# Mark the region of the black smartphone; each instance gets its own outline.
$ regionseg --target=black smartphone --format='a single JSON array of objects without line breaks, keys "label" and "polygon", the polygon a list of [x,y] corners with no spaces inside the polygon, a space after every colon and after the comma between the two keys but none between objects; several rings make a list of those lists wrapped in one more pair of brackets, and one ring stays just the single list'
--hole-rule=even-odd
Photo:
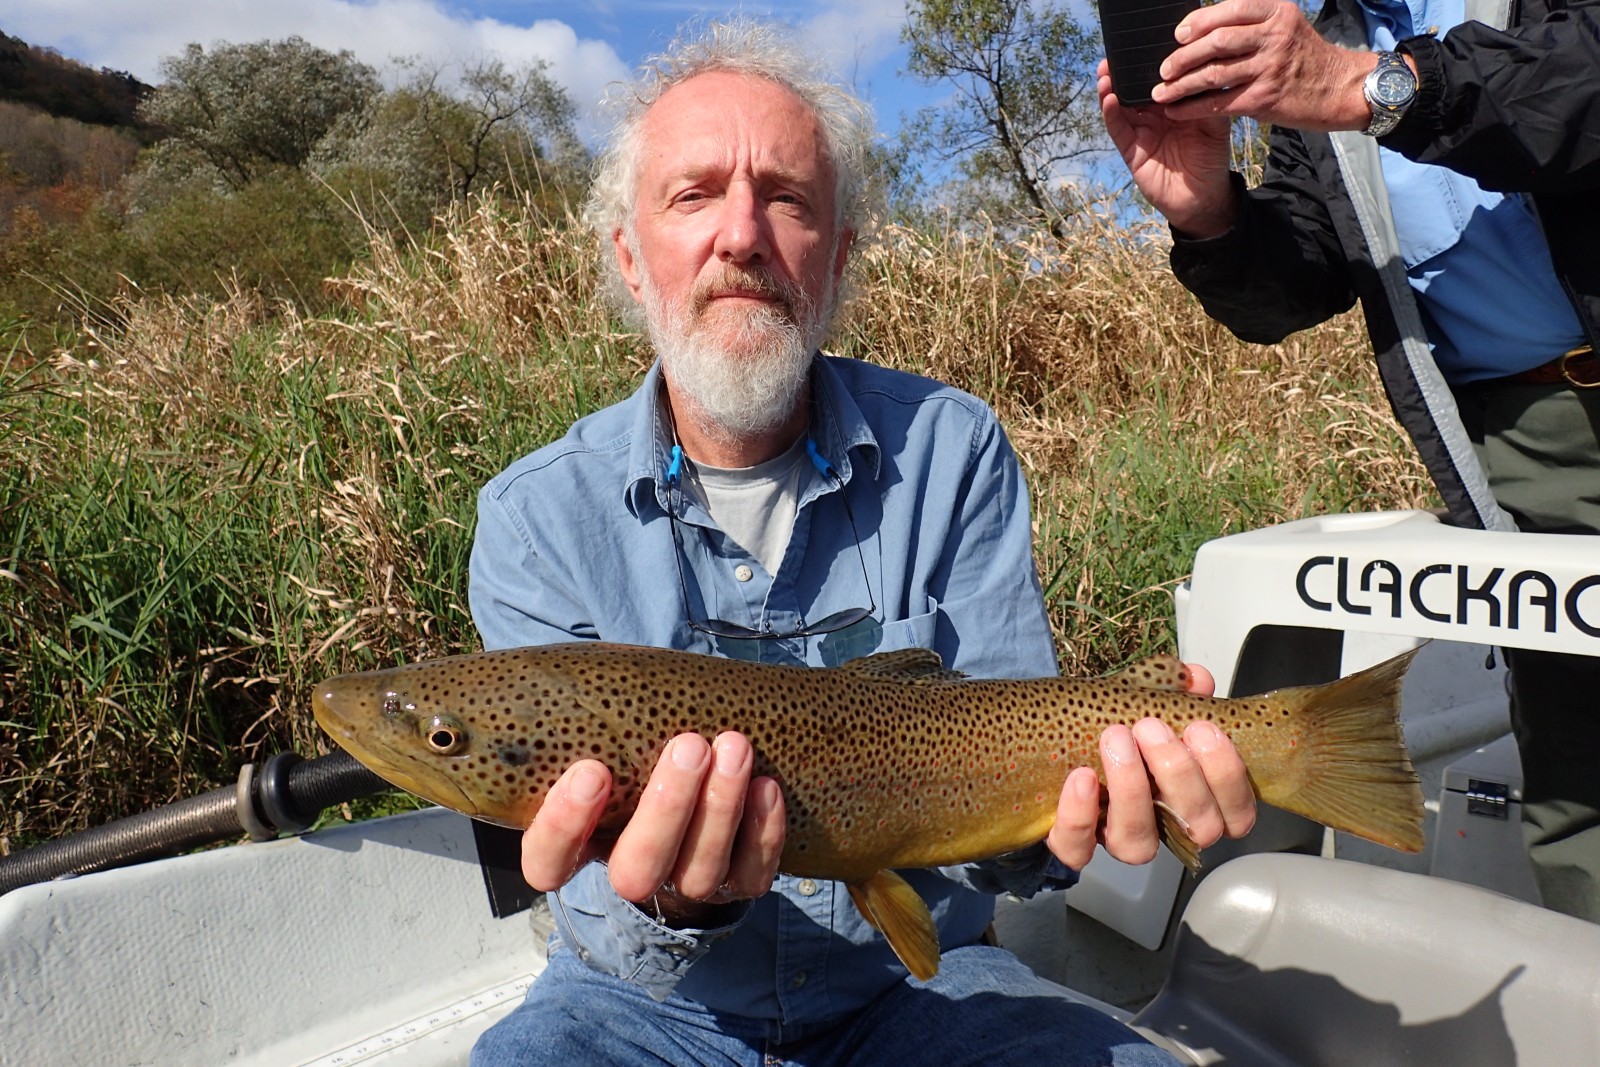
[{"label": "black smartphone", "polygon": [[1199,5],[1198,0],[1099,0],[1102,36],[1114,93],[1123,106],[1136,107],[1151,104],[1151,89],[1161,81],[1159,70],[1161,64],[1178,46],[1173,34],[1178,23]]}]

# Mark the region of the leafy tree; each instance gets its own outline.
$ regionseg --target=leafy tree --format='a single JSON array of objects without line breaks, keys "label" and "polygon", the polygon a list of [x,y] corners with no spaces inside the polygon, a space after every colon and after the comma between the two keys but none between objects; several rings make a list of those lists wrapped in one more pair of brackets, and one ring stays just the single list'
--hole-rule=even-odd
[{"label": "leafy tree", "polygon": [[1035,225],[1046,225],[1058,238],[1064,234],[1063,219],[1074,211],[1065,181],[1071,161],[1103,150],[1106,146],[1092,77],[1100,53],[1099,36],[1060,7],[1036,7],[1027,0],[910,0],[901,39],[910,47],[909,71],[925,83],[948,82],[956,95],[947,104],[920,110],[907,124],[901,136],[907,152],[929,152],[940,165],[954,164],[965,183],[964,195],[1004,218],[1020,216]]},{"label": "leafy tree", "polygon": [[443,204],[501,184],[524,188],[571,184],[585,155],[575,132],[576,109],[565,91],[549,77],[542,61],[511,70],[498,60],[485,60],[467,66],[451,87],[442,69],[409,59],[401,65],[410,73],[400,86],[376,99],[365,115],[353,117],[322,143],[312,164],[330,183],[363,205],[374,196],[407,226],[424,225]]},{"label": "leafy tree", "polygon": [[580,151],[573,127],[577,110],[563,89],[546,74],[547,65],[539,60],[517,70],[508,69],[498,60],[487,60],[468,66],[461,79],[461,95],[452,99],[437,91],[437,73],[429,76],[413,90],[423,104],[426,134],[437,156],[448,163],[455,196],[466,197],[508,161],[523,158],[569,158]]},{"label": "leafy tree", "polygon": [[182,55],[167,57],[160,63],[165,82],[141,104],[140,117],[167,130],[171,155],[179,149],[204,159],[227,186],[238,190],[275,168],[303,166],[323,138],[348,116],[362,114],[381,91],[376,73],[347,50],[335,54],[311,45],[297,36],[280,41],[217,45],[209,54],[199,44],[190,44]]}]

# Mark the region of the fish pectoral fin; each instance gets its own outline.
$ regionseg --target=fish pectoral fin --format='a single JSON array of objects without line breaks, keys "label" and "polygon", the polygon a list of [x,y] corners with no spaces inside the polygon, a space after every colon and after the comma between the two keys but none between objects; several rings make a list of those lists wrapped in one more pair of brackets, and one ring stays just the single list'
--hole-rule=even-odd
[{"label": "fish pectoral fin", "polygon": [[945,667],[938,653],[928,649],[911,648],[865,656],[842,664],[837,670],[872,678],[918,684],[942,683],[960,680],[966,677],[962,672]]},{"label": "fish pectoral fin", "polygon": [[847,888],[859,911],[873,927],[883,933],[893,951],[914,977],[925,981],[934,977],[938,970],[940,949],[937,932],[927,905],[911,885],[901,876],[891,870],[881,870],[862,883],[849,883]]},{"label": "fish pectoral fin", "polygon": [[1188,692],[1189,670],[1178,657],[1167,654],[1158,654],[1138,661],[1112,676],[1111,680],[1140,688],[1167,691]]},{"label": "fish pectoral fin", "polygon": [[1157,815],[1161,842],[1192,872],[1198,872],[1201,867],[1199,848],[1192,838],[1187,822],[1165,803],[1158,800],[1154,804]]}]

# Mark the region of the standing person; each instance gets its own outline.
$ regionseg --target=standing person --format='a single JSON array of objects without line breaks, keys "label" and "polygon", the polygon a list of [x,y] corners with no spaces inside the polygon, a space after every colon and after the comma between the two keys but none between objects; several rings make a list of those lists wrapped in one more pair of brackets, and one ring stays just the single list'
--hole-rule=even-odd
[{"label": "standing person", "polygon": [[[773,28],[742,21],[716,27],[659,59],[624,97],[626,111],[600,163],[588,210],[627,306],[637,305],[659,359],[633,397],[578,421],[564,438],[516,462],[483,489],[470,574],[470,605],[487,649],[595,638],[820,667],[895,648],[932,647],[954,668],[979,676],[1045,676],[1056,664],[1033,561],[1028,503],[1018,462],[991,412],[975,397],[926,379],[820,354],[855,239],[867,221],[864,171],[873,127],[864,106],[821,76]],[[966,867],[904,873],[930,905],[945,952],[934,980],[914,982],[839,884],[779,876],[785,798],[772,778],[752,778],[752,747],[740,733],[675,737],[654,769],[639,809],[613,844],[590,840],[612,783],[604,764],[581,759],[564,774],[523,839],[523,870],[531,885],[550,894],[557,927],[548,966],[521,1007],[479,1039],[474,1064],[879,1063],[915,1052],[932,1063],[1171,1064],[1169,1056],[983,941],[996,894],[1069,884],[1100,838],[1123,860],[1149,860],[1156,848],[1153,796],[1180,813],[1202,844],[1249,829],[1255,801],[1238,754],[1212,725],[1196,724],[1180,740],[1153,719],[1103,736],[1109,806],[1101,831],[1099,787],[1088,768],[1068,776],[1048,845]]]},{"label": "standing person", "polygon": [[[1186,16],[1149,108],[1121,108],[1102,62],[1099,89],[1105,123],[1137,186],[1173,227],[1173,272],[1214,317],[1247,342],[1271,343],[1362,303],[1383,382],[1458,526],[1535,532],[1600,533],[1600,359],[1600,82],[1600,6],[1548,0],[1492,4],[1479,0],[1327,0],[1313,27],[1293,2],[1225,0]],[[1512,719],[1523,762],[1525,837],[1544,902],[1552,908],[1600,922],[1600,659],[1511,649]],[[1253,190],[1229,166],[1229,116],[1249,116],[1272,126],[1265,176]]]}]

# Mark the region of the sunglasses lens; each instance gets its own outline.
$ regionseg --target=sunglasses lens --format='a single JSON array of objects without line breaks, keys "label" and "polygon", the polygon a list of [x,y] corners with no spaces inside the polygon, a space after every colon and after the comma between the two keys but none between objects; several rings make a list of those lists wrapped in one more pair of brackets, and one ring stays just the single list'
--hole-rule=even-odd
[{"label": "sunglasses lens", "polygon": [[816,623],[805,628],[805,632],[811,634],[829,633],[846,628],[860,621],[870,615],[870,610],[866,608],[852,608],[828,616]]}]

